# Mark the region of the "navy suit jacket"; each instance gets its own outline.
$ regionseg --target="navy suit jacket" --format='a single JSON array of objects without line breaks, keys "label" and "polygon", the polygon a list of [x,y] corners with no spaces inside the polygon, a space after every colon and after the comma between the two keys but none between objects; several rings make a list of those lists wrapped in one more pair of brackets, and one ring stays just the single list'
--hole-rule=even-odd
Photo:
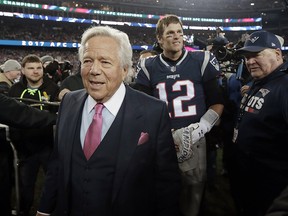
[{"label": "navy suit jacket", "polygon": [[286,187],[278,197],[274,200],[272,204],[268,210],[266,215],[264,216],[287,216],[288,214],[288,187]]},{"label": "navy suit jacket", "polygon": [[[113,207],[114,216],[140,216],[144,215],[151,216],[173,216],[178,215],[178,205],[180,186],[180,177],[174,144],[170,127],[170,119],[168,114],[167,107],[165,103],[157,99],[132,89],[126,85],[126,94],[122,106],[125,105],[124,116],[121,129],[121,140],[114,140],[119,143],[119,150],[117,158],[115,174],[113,183],[112,198],[111,202]],[[67,93],[61,103],[58,118],[56,133],[56,139],[53,156],[47,174],[43,193],[38,211],[45,213],[51,213],[55,208],[60,209],[61,215],[69,215],[70,171],[72,145],[77,133],[79,138],[79,130],[76,129],[82,114],[84,103],[87,97],[87,93],[84,89],[78,91]],[[138,145],[141,132],[149,133],[149,140],[145,143]],[[138,187],[136,181],[144,177],[143,187]],[[146,188],[154,188],[153,192]]]}]

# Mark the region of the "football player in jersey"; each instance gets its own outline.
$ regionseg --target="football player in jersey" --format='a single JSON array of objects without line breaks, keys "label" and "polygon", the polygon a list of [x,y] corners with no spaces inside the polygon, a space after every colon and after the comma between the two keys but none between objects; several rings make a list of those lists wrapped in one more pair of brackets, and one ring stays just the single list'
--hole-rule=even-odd
[{"label": "football player in jersey", "polygon": [[188,51],[184,49],[183,32],[183,28],[181,20],[176,15],[166,15],[158,21],[156,29],[156,34],[158,42],[163,51],[161,54],[140,60],[137,66],[136,84],[135,88],[154,96],[166,102],[169,109],[174,140],[177,151],[178,160],[183,182],[182,191],[180,202],[181,211],[184,216],[196,216],[199,212],[205,185],[206,173],[206,149],[205,134],[209,132],[222,113],[223,109],[223,98],[217,80],[219,74],[220,74],[218,62],[214,56],[207,51]]}]

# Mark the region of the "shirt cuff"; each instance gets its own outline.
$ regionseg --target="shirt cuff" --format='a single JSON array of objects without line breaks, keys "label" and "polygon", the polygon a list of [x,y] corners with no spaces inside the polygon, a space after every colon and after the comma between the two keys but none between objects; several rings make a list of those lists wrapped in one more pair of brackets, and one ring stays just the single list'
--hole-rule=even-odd
[{"label": "shirt cuff", "polygon": [[51,215],[48,213],[42,213],[44,212],[37,211],[37,213],[42,215],[49,216]]}]

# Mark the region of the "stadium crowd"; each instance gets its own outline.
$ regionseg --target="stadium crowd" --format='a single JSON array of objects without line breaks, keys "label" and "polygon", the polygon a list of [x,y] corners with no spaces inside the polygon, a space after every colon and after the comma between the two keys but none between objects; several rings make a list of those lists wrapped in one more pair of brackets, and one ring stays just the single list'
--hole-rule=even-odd
[{"label": "stadium crowd", "polygon": [[[223,133],[223,131],[218,131],[214,135],[212,128],[218,119],[221,118],[222,110],[223,109],[222,103],[224,103],[223,117],[228,117],[224,115],[227,114],[227,110],[225,106],[228,105],[222,101],[222,95],[220,95],[222,93],[226,96],[225,93],[221,92],[219,86],[223,87],[228,81],[224,79],[227,78],[225,73],[221,73],[221,64],[218,65],[218,60],[213,56],[213,49],[210,50],[211,52],[201,52],[201,55],[199,55],[200,52],[189,52],[183,49],[181,34],[188,34],[188,35],[194,34],[194,41],[193,44],[188,44],[189,46],[199,47],[202,50],[208,48],[210,44],[213,47],[217,41],[216,39],[220,35],[219,32],[210,32],[210,31],[191,31],[190,29],[189,32],[184,32],[185,30],[182,29],[182,24],[180,20],[176,19],[177,22],[174,21],[165,25],[163,24],[163,29],[159,32],[159,28],[157,34],[155,33],[155,29],[136,27],[132,28],[128,26],[118,26],[116,28],[128,34],[131,45],[149,45],[155,49],[157,44],[158,48],[160,47],[161,49],[158,49],[158,54],[153,58],[148,58],[148,60],[145,58],[144,59],[140,58],[143,53],[142,50],[133,50],[133,58],[132,59],[133,72],[131,74],[128,74],[130,76],[129,82],[125,83],[137,89],[150,94],[170,104],[169,106],[169,112],[171,118],[171,113],[175,111],[174,116],[172,131],[178,131],[177,133],[182,133],[185,127],[187,129],[189,124],[191,123],[191,119],[189,119],[191,116],[186,117],[186,111],[180,107],[174,106],[176,104],[177,105],[177,101],[179,98],[178,105],[182,105],[182,102],[186,100],[181,98],[183,92],[179,92],[172,88],[176,88],[177,84],[180,86],[185,84],[185,87],[187,85],[187,91],[194,86],[191,80],[195,81],[202,84],[197,86],[197,93],[201,92],[201,98],[196,97],[197,103],[199,102],[202,108],[200,113],[197,114],[197,119],[193,119],[193,123],[198,124],[198,120],[200,125],[202,119],[202,126],[205,130],[206,135],[203,132],[198,132],[198,134],[203,133],[202,136],[195,142],[206,143],[205,136],[207,139],[207,161],[208,161],[207,174],[208,175],[207,183],[210,190],[210,186],[215,183],[213,178],[215,177],[213,171],[211,175],[211,169],[215,169],[215,157],[213,155],[221,145],[226,141],[221,140],[224,136],[221,132]],[[20,98],[25,102],[25,99],[27,100],[29,105],[29,100],[34,100],[35,103],[35,98],[39,99],[39,101],[43,103],[37,104],[37,107],[51,112],[57,112],[55,108],[50,106],[59,106],[61,100],[67,92],[84,88],[80,72],[80,65],[79,57],[82,59],[82,65],[84,62],[89,65],[91,59],[85,57],[83,62],[83,56],[78,56],[78,48],[17,47],[16,46],[0,46],[0,65],[1,65],[2,73],[3,74],[11,70],[17,71],[16,77],[10,79],[8,95],[12,97]],[[74,42],[77,43],[83,39],[82,34],[90,25],[81,23],[61,23],[61,22],[53,22],[53,21],[39,21],[39,20],[12,19],[16,21],[11,22],[11,18],[0,18],[2,29],[0,33],[0,40],[50,41],[50,42]],[[253,64],[253,60],[261,62],[259,64],[264,64],[267,59],[274,63],[274,60],[277,61],[277,67],[279,66],[279,71],[275,69],[277,73],[275,76],[283,72],[280,70],[282,66],[285,65],[285,61],[282,60],[285,59],[285,53],[283,52],[283,57],[280,50],[283,45],[285,46],[288,41],[288,30],[283,29],[281,30],[281,36],[283,36],[285,43],[283,44],[279,38],[280,42],[278,40],[273,34],[271,35],[269,34],[266,39],[268,40],[266,41],[263,39],[259,40],[259,49],[254,50],[251,47],[255,46],[244,40],[241,41],[242,34],[247,32],[226,32],[224,43],[220,39],[220,44],[217,44],[218,46],[222,46],[226,48],[233,47],[232,46],[241,42],[241,46],[244,46],[243,50],[243,55],[245,55],[245,60],[248,68],[249,64],[253,71],[253,67],[251,66]],[[233,198],[235,199],[236,207],[239,212],[243,214],[243,216],[248,216],[249,212],[246,211],[254,211],[253,216],[258,216],[254,206],[250,206],[251,203],[245,203],[246,196],[252,194],[251,197],[252,202],[254,197],[258,197],[252,192],[255,182],[250,182],[249,180],[246,183],[249,184],[249,188],[251,191],[245,191],[247,188],[243,188],[243,191],[239,191],[240,185],[238,190],[231,191]],[[240,101],[239,98],[240,96],[239,83],[242,82],[241,85],[247,84],[249,90],[252,78],[249,76],[250,79],[245,80],[245,84],[240,76],[241,79],[235,80],[234,81],[237,82],[237,104],[233,104],[233,112],[232,117],[229,116],[229,121],[233,118],[233,121],[239,107]],[[55,73],[57,74],[58,71],[61,71],[60,64],[68,61],[72,66],[68,68],[69,74],[59,81],[58,78],[56,84],[52,82],[56,80],[52,80]],[[205,179],[206,175],[199,173],[192,175],[197,177],[199,175],[201,177],[200,179],[195,179],[191,178],[190,173],[185,171],[185,175],[181,176],[183,181],[186,181],[187,186],[192,185],[195,186],[194,184],[203,183],[201,178]],[[255,97],[256,92],[257,96],[264,98],[267,93],[265,90],[258,92],[259,89],[255,88],[259,83],[264,85],[266,83],[256,82],[259,79],[261,80],[263,77],[258,78],[255,74],[256,83],[254,87],[254,84],[252,86],[254,88],[255,92],[245,92],[252,95],[251,96],[245,96],[249,98],[247,100]],[[25,207],[19,206],[23,209],[26,207],[25,212],[22,212],[23,216],[28,216],[32,204],[33,195],[31,195],[34,192],[30,185],[28,185],[30,194],[22,199],[29,199],[29,203]],[[185,67],[185,70],[182,68],[181,70],[188,78],[186,78],[187,83],[180,84],[183,80],[179,78],[181,75],[173,77],[173,73],[177,71],[180,67]],[[197,203],[196,207],[194,206],[197,211],[203,212],[201,200],[197,200],[198,194],[193,191],[196,188],[199,189],[199,185],[195,187],[193,190],[191,189],[191,194],[197,194],[197,197],[192,199],[196,199]],[[177,40],[177,44],[180,44],[177,51],[171,51],[170,34],[172,34],[176,41]],[[165,98],[166,92],[163,92],[167,90],[166,88],[161,89],[163,83],[167,81],[166,86],[171,87],[171,92],[169,92],[169,97],[172,97],[172,102]],[[183,197],[183,215],[193,210],[188,210],[190,203]],[[53,3],[61,5],[74,6],[66,2],[60,2],[60,1],[41,1],[42,3],[53,4]],[[167,79],[161,80],[161,74],[160,75],[154,72],[165,70],[165,73],[172,73]],[[277,196],[271,196],[271,199],[265,201],[267,205],[261,209],[261,216],[262,216],[269,206],[268,204],[271,204],[271,201]],[[38,74],[40,79],[34,80],[35,77],[30,73],[33,67],[34,70],[38,70],[42,72]],[[286,183],[286,178],[281,181],[278,189],[272,192],[278,193],[280,191],[284,188],[282,186]],[[284,125],[283,128],[287,128],[283,120],[281,111],[279,110],[279,113],[277,113],[277,119],[279,118],[281,122],[281,125]],[[240,125],[242,130],[239,140],[245,143],[245,138],[243,138],[243,130],[245,132],[246,125]],[[244,169],[241,171],[250,178],[249,174],[251,174],[251,176],[256,177],[250,173],[245,173],[246,164],[238,164],[240,168]],[[183,118],[186,122],[182,121],[181,124],[178,121],[177,110],[181,115],[185,116],[185,118]],[[251,161],[249,160],[251,155],[245,155],[246,152],[243,155],[238,155],[239,158],[247,159],[248,163]],[[229,167],[224,167],[223,171],[227,172],[228,169],[228,174],[236,174]],[[266,177],[265,166],[259,165],[264,171],[262,173],[260,169],[259,174],[263,175],[263,179]],[[24,180],[24,177],[35,184],[35,175],[33,180],[29,179],[29,176],[24,174],[22,176]],[[217,108],[216,111],[211,111],[214,105],[221,105],[220,111]],[[126,3],[136,4],[138,1],[126,0],[126,1],[122,1]],[[276,47],[270,47],[268,43],[271,39],[273,43],[276,43]],[[24,156],[20,154],[22,162],[32,155]],[[191,108],[194,103],[191,98],[195,97],[191,95],[187,95],[190,97],[189,102],[191,102]],[[175,7],[176,1],[169,2],[170,7]],[[201,185],[199,193],[203,195],[204,185]],[[190,72],[197,69],[197,76],[192,75]],[[159,6],[167,6],[168,2],[164,3],[164,2],[159,3]],[[197,149],[192,150],[196,152],[199,151],[200,158],[201,154],[199,146],[197,146]],[[91,47],[103,45],[101,43],[94,43]],[[233,125],[229,128],[229,135],[233,136],[230,129],[233,129]],[[7,60],[13,60],[13,64],[8,65]],[[248,120],[244,118],[244,122],[250,126],[248,117]],[[238,181],[232,183],[237,186],[242,183]],[[189,64],[186,65],[185,57],[189,58]],[[229,79],[231,77],[235,78],[235,74],[229,74]],[[33,137],[27,137],[27,143],[29,143],[29,139],[34,139]],[[236,98],[229,98],[229,105],[231,105],[230,102]],[[269,74],[275,71],[274,70],[265,71]],[[244,196],[240,197],[242,200],[239,200],[237,196],[239,194]],[[31,128],[19,131],[24,133]],[[158,96],[158,91],[162,90],[163,95],[160,95],[160,92]],[[52,76],[47,70],[53,70]],[[261,207],[260,201],[257,203],[259,208]],[[254,53],[261,53],[260,59],[259,56]],[[192,130],[197,131],[196,125]],[[178,142],[176,146],[176,151],[179,147]],[[82,4],[83,6],[90,6],[89,4]],[[60,15],[62,12],[58,12],[54,14]],[[53,63],[55,59],[57,63],[56,66]],[[245,107],[249,105],[245,100],[246,104],[244,103]],[[231,144],[231,137],[229,137],[229,144]],[[208,119],[209,130],[207,127],[207,119]],[[262,37],[262,34],[266,35],[268,33],[265,32],[260,35]],[[138,77],[134,75],[137,70]],[[239,174],[232,176],[233,180],[235,180],[235,176]],[[7,88],[2,93],[7,93]],[[223,136],[222,138],[219,139],[219,134]],[[271,110],[268,111],[274,114],[274,111]],[[36,138],[38,134],[33,132]],[[269,164],[269,169],[273,170],[274,167],[271,168]],[[275,102],[272,98],[270,103]],[[197,213],[193,213],[193,215],[198,216]],[[272,48],[272,53],[270,53],[270,56],[268,51],[271,51]],[[179,138],[177,141],[181,143],[181,141],[178,140],[183,138]],[[229,5],[227,5],[226,9],[229,9]],[[205,53],[209,53],[207,58]],[[286,84],[286,79],[282,82]],[[63,94],[58,94],[61,90]],[[205,60],[207,64],[205,67],[203,65],[205,65]],[[21,70],[21,79],[19,75]],[[20,136],[20,142],[23,141]],[[270,183],[270,179],[267,180],[268,183]],[[74,200],[75,203],[78,203],[77,200]],[[224,32],[221,30],[222,36]],[[121,55],[121,59],[125,55]],[[54,137],[50,134],[50,138]],[[203,4],[203,7],[208,6]],[[177,56],[174,56],[175,53],[177,53]],[[162,65],[164,67],[162,68],[159,65]],[[211,117],[211,112],[214,117]],[[230,1],[236,3],[237,1]],[[30,10],[33,12],[37,10]],[[65,89],[64,94],[62,90]],[[279,159],[276,157],[272,159]],[[187,208],[185,203],[187,201]],[[288,69],[284,68],[283,71]],[[234,55],[233,58],[237,58]],[[47,96],[47,92],[50,94]],[[207,92],[211,92],[208,95]],[[171,104],[175,102],[173,106]],[[204,122],[202,117],[204,116]],[[52,130],[51,125],[49,127]],[[173,133],[175,139],[175,133]],[[250,136],[249,132],[247,136]],[[284,137],[282,133],[280,135]],[[19,136],[17,137],[19,142]],[[49,149],[49,155],[51,151]],[[167,31],[168,28],[170,32]],[[202,72],[202,67],[204,68]],[[213,74],[208,74],[213,72]],[[144,91],[148,89],[149,91]],[[194,136],[196,136],[194,131]],[[221,0],[218,0],[219,3]],[[266,51],[268,48],[267,54]],[[264,51],[264,54],[261,52]],[[184,76],[182,73],[181,76]],[[69,89],[72,86],[73,88]],[[50,90],[52,93],[49,93]],[[206,149],[202,153],[205,151],[206,154]],[[39,158],[36,158],[37,161]],[[1,216],[2,212],[0,211]],[[203,101],[208,104],[207,105]],[[242,110],[244,112],[245,109]]]}]

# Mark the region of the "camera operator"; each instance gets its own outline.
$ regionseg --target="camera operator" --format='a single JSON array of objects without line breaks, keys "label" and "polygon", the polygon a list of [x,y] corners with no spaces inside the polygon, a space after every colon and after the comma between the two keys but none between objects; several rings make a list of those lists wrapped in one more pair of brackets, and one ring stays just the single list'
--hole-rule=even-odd
[{"label": "camera operator", "polygon": [[[235,53],[237,49],[243,46],[244,41],[247,36],[248,35],[244,34],[241,39],[235,45],[227,40],[224,40],[220,37],[210,40],[211,46],[211,52],[213,52],[217,59],[220,65],[221,71],[220,85],[223,92],[224,98],[224,108],[219,127],[220,133],[221,133],[223,156],[222,160],[223,166],[222,174],[228,176],[230,183],[230,188],[231,194],[236,204],[240,203],[237,201],[238,195],[235,191],[235,178],[237,170],[235,170],[234,156],[235,146],[232,141],[233,133],[233,128],[236,121],[241,99],[242,98],[241,91],[242,86],[248,86],[247,84],[251,81],[251,77],[247,70],[246,66],[244,64],[244,59],[240,56]],[[235,208],[239,208],[237,205]]]},{"label": "camera operator", "polygon": [[61,82],[60,89],[60,91],[58,95],[58,99],[61,101],[65,94],[71,91],[80,90],[78,89],[83,89],[84,87],[82,80],[81,71],[81,64],[79,61],[79,68],[76,74],[73,74],[71,75]]},{"label": "camera operator", "polygon": [[60,86],[61,82],[70,75],[72,68],[73,70],[73,65],[67,60],[60,62],[52,57],[50,56],[43,56],[41,59],[43,65],[44,73],[57,84]]},{"label": "camera operator", "polygon": [[59,69],[61,76],[61,81],[65,80],[67,77],[71,75],[71,72],[73,68],[73,65],[69,62],[71,61],[65,60],[63,62],[59,62]]}]

